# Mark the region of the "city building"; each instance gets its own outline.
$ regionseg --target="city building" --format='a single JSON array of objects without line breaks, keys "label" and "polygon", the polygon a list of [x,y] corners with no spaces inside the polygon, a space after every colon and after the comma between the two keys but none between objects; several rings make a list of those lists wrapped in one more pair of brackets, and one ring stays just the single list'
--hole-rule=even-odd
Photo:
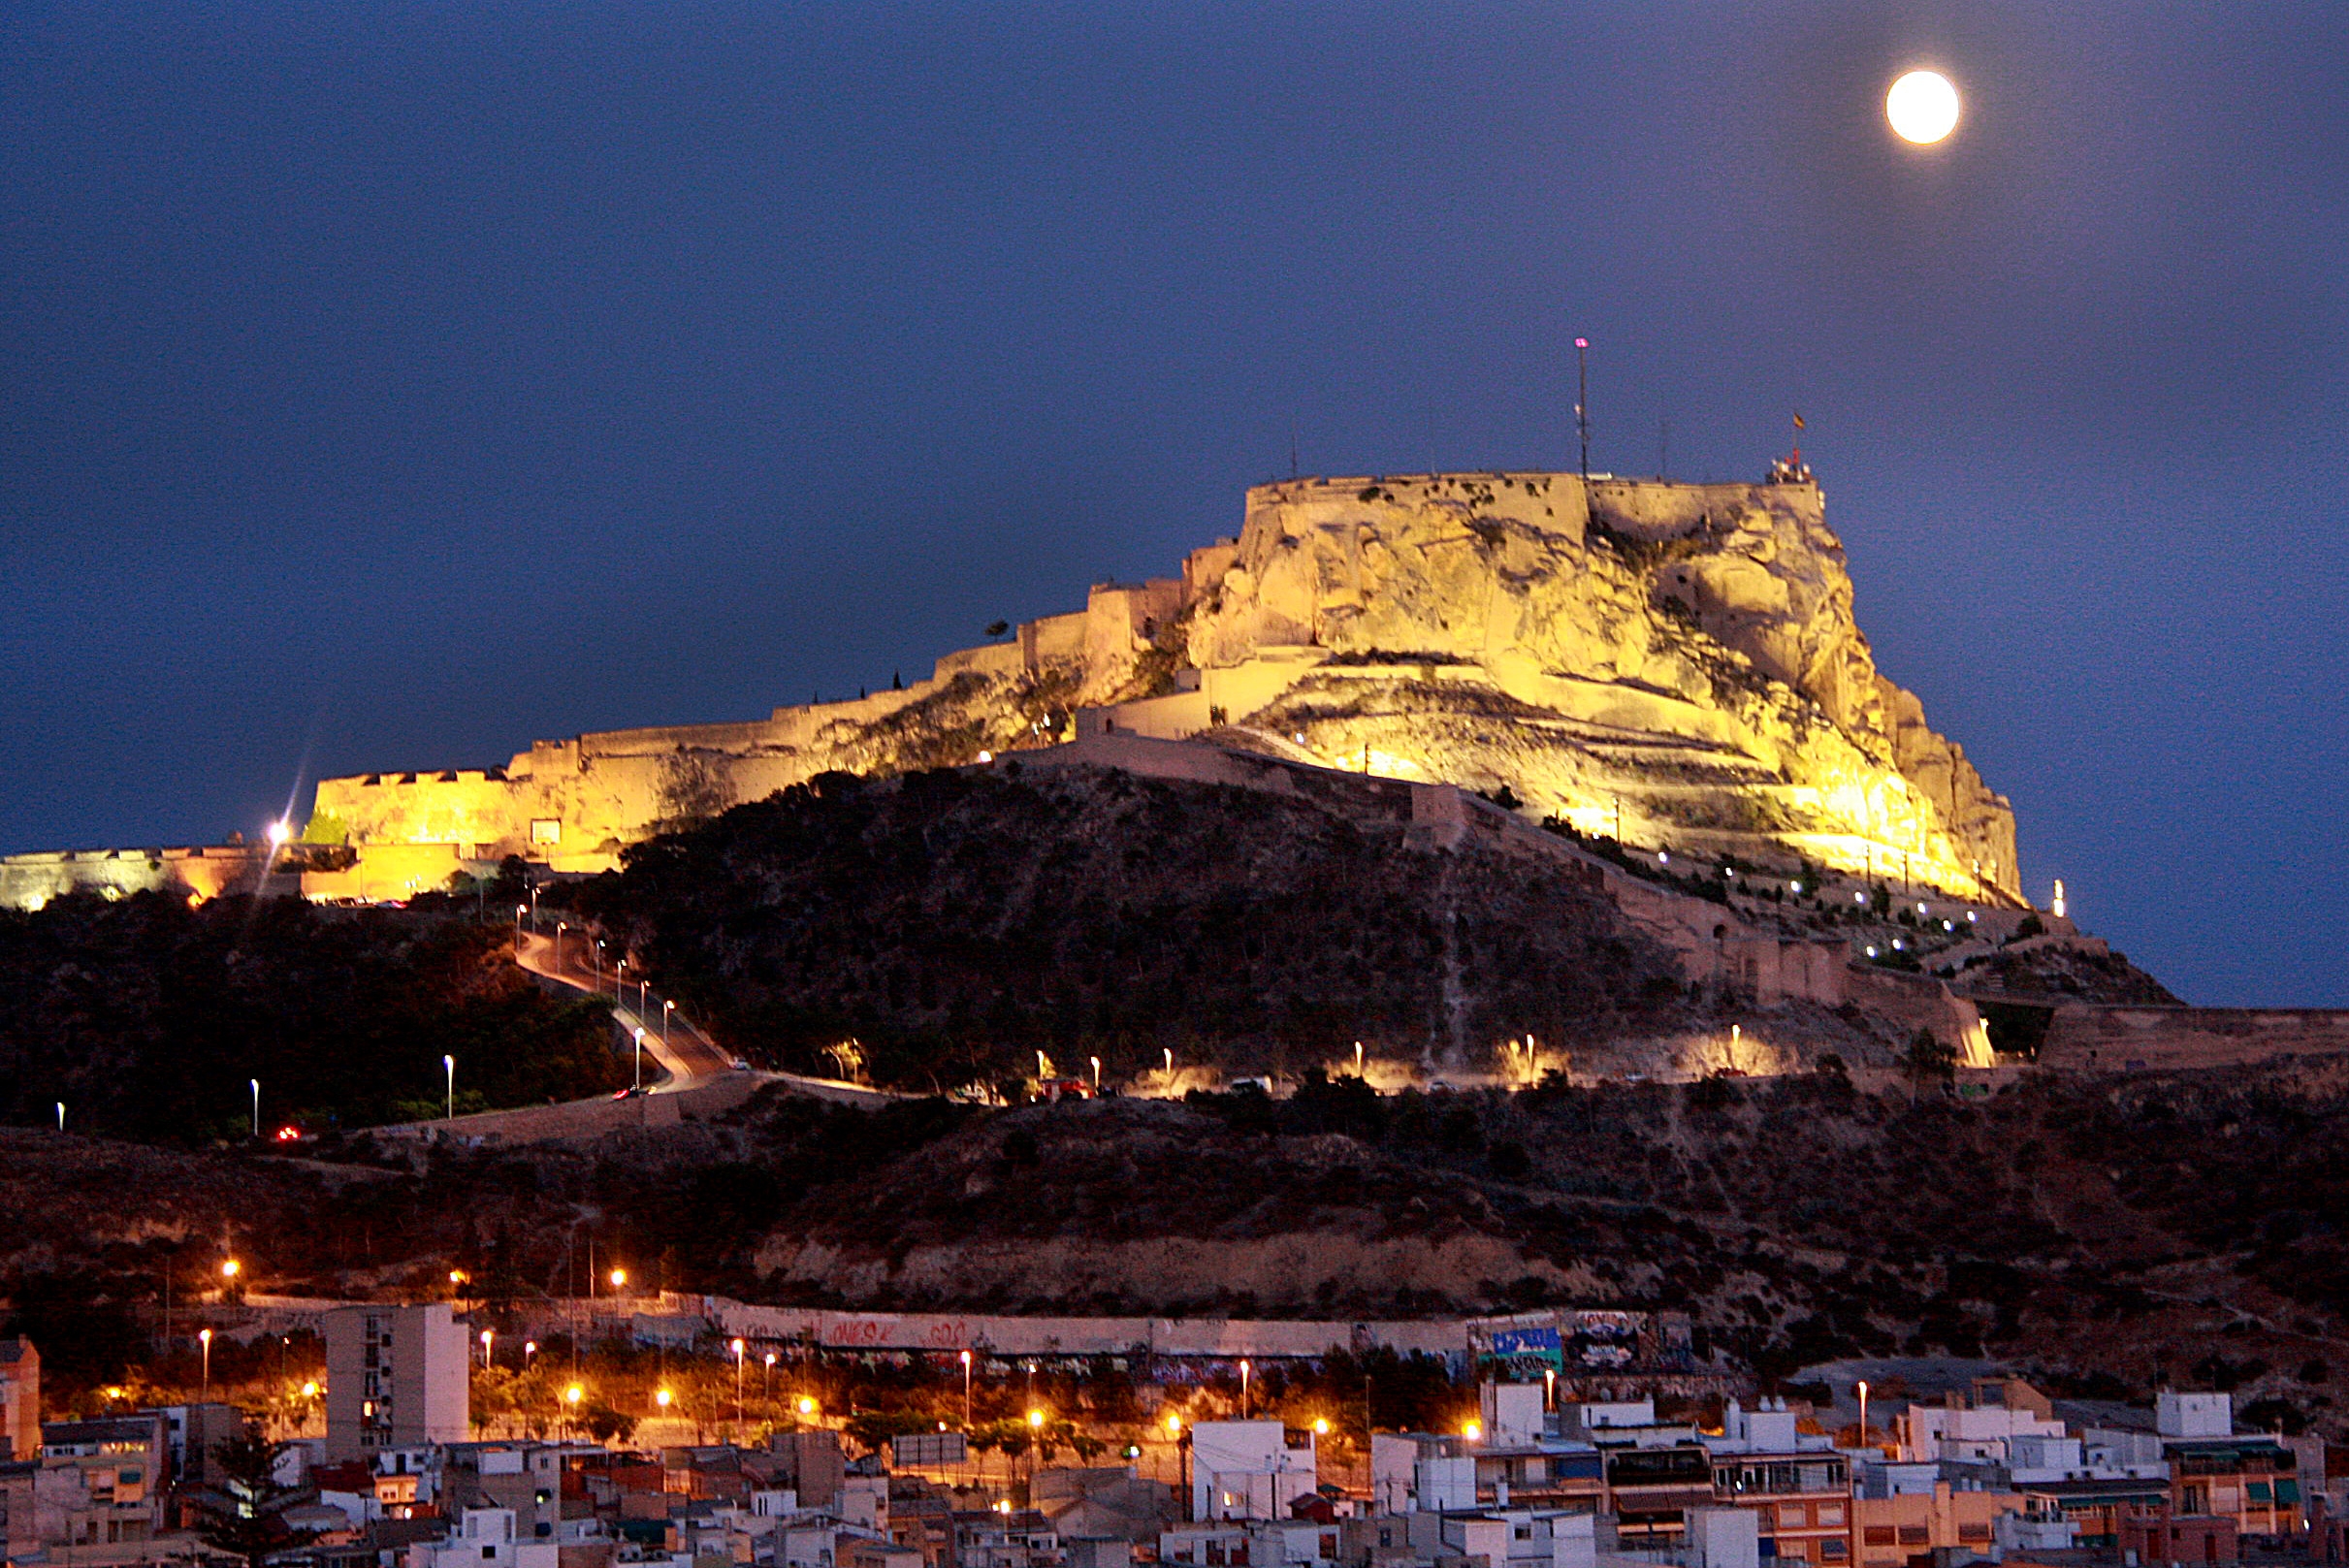
[{"label": "city building", "polygon": [[1998,1521],[2002,1515],[2023,1515],[2028,1504],[2021,1495],[2010,1492],[1953,1489],[1947,1481],[1933,1481],[1925,1489],[1894,1489],[1882,1495],[1856,1495],[1851,1505],[1858,1542],[1856,1559],[1861,1568],[1901,1568],[1913,1558],[1927,1552],[1951,1551],[1988,1555],[1995,1541]]},{"label": "city building", "polygon": [[456,1531],[443,1541],[414,1544],[406,1550],[406,1568],[559,1568],[559,1547],[554,1543],[518,1539],[515,1515],[508,1509],[467,1509]]},{"label": "city building", "polygon": [[154,1413],[164,1420],[167,1466],[166,1479],[203,1485],[209,1481],[217,1444],[242,1435],[245,1425],[243,1415],[232,1405],[218,1402],[159,1407]]},{"label": "city building", "polygon": [[1698,1439],[1711,1463],[1712,1501],[1753,1511],[1760,1552],[1784,1562],[1844,1566],[1853,1561],[1854,1525],[1848,1462],[1825,1434],[1799,1432],[1799,1419],[1782,1399],[1765,1398],[1751,1412],[1734,1399],[1726,1404],[1722,1435]]},{"label": "city building", "polygon": [[36,1509],[36,1486],[42,1462],[36,1457],[23,1459],[0,1459],[0,1562],[13,1563],[37,1556],[41,1549]]},{"label": "city building", "polygon": [[45,1424],[42,1433],[41,1467],[35,1481],[34,1505],[44,1550],[72,1551],[77,1563],[137,1559],[161,1527],[166,1457],[162,1418],[151,1414]]},{"label": "city building", "polygon": [[0,1459],[30,1460],[39,1458],[42,1447],[40,1377],[40,1357],[29,1339],[20,1336],[0,1340]]},{"label": "city building", "polygon": [[1191,1427],[1191,1518],[1195,1520],[1288,1520],[1294,1500],[1313,1492],[1320,1479],[1313,1432],[1288,1429],[1278,1421],[1203,1422]]},{"label": "city building", "polygon": [[469,1427],[469,1360],[472,1349],[467,1325],[456,1320],[447,1302],[419,1305],[343,1307],[326,1313],[324,1321],[328,1367],[326,1458],[331,1463],[370,1457],[382,1450],[463,1441]]}]

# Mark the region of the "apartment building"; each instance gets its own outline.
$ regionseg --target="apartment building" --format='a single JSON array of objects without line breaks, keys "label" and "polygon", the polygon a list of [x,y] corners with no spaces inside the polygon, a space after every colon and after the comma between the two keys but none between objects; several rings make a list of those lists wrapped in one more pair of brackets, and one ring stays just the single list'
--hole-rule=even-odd
[{"label": "apartment building", "polygon": [[421,1305],[340,1307],[324,1315],[328,1372],[326,1459],[331,1463],[369,1458],[383,1450],[464,1441],[469,1425],[469,1374],[471,1348],[467,1325],[455,1319],[447,1302]]}]

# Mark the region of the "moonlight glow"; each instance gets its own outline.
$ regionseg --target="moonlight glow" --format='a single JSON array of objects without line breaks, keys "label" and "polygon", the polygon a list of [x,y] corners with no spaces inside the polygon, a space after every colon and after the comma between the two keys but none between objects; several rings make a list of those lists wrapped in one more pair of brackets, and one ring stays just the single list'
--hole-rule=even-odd
[{"label": "moonlight glow", "polygon": [[1891,85],[1885,100],[1886,116],[1894,132],[1912,144],[1925,144],[1941,142],[1953,130],[1959,118],[1960,103],[1956,90],[1948,80],[1936,72],[1919,70],[1905,74]]}]

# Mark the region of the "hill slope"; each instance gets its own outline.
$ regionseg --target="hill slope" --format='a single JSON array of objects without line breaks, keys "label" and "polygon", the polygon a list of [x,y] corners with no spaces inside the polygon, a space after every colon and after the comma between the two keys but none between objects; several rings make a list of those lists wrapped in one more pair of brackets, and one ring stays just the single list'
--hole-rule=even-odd
[{"label": "hill slope", "polygon": [[[995,771],[924,773],[878,783],[832,775],[629,851],[626,873],[591,887],[581,900],[735,1048],[800,1070],[832,1071],[826,1049],[853,1037],[878,1079],[922,1089],[1034,1075],[1039,1049],[1075,1073],[1097,1055],[1110,1083],[1175,1064],[1253,1072],[1350,1060],[1357,1040],[1370,1057],[1454,1070],[1488,1067],[1509,1039],[1531,1035],[1586,1071],[1638,1065],[1682,1037],[1727,1033],[1727,1001],[1691,995],[1669,955],[1624,921],[1611,902],[1565,872],[1470,843],[1443,853],[1412,847],[1402,826],[1263,792],[1080,768],[1020,774],[1014,762]],[[1887,1061],[1883,1042],[1836,1014],[1796,1007],[1778,1021],[1789,1042]]]}]

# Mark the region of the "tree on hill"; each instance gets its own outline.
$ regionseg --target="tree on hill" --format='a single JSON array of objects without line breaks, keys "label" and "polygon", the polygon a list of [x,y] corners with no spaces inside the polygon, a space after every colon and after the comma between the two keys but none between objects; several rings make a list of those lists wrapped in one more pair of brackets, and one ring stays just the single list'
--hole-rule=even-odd
[{"label": "tree on hill", "polygon": [[279,1457],[295,1445],[265,1441],[257,1426],[248,1426],[242,1434],[220,1441],[212,1451],[218,1481],[199,1496],[199,1536],[209,1547],[241,1559],[251,1568],[262,1568],[268,1556],[306,1544],[315,1533],[295,1528],[285,1521],[284,1513],[306,1496],[305,1489],[283,1486],[275,1479]]},{"label": "tree on hill", "polygon": [[1936,1037],[1927,1029],[1919,1028],[1912,1038],[1902,1060],[1914,1083],[1918,1087],[1936,1084],[1947,1085],[1954,1080],[1958,1053],[1953,1046]]}]

